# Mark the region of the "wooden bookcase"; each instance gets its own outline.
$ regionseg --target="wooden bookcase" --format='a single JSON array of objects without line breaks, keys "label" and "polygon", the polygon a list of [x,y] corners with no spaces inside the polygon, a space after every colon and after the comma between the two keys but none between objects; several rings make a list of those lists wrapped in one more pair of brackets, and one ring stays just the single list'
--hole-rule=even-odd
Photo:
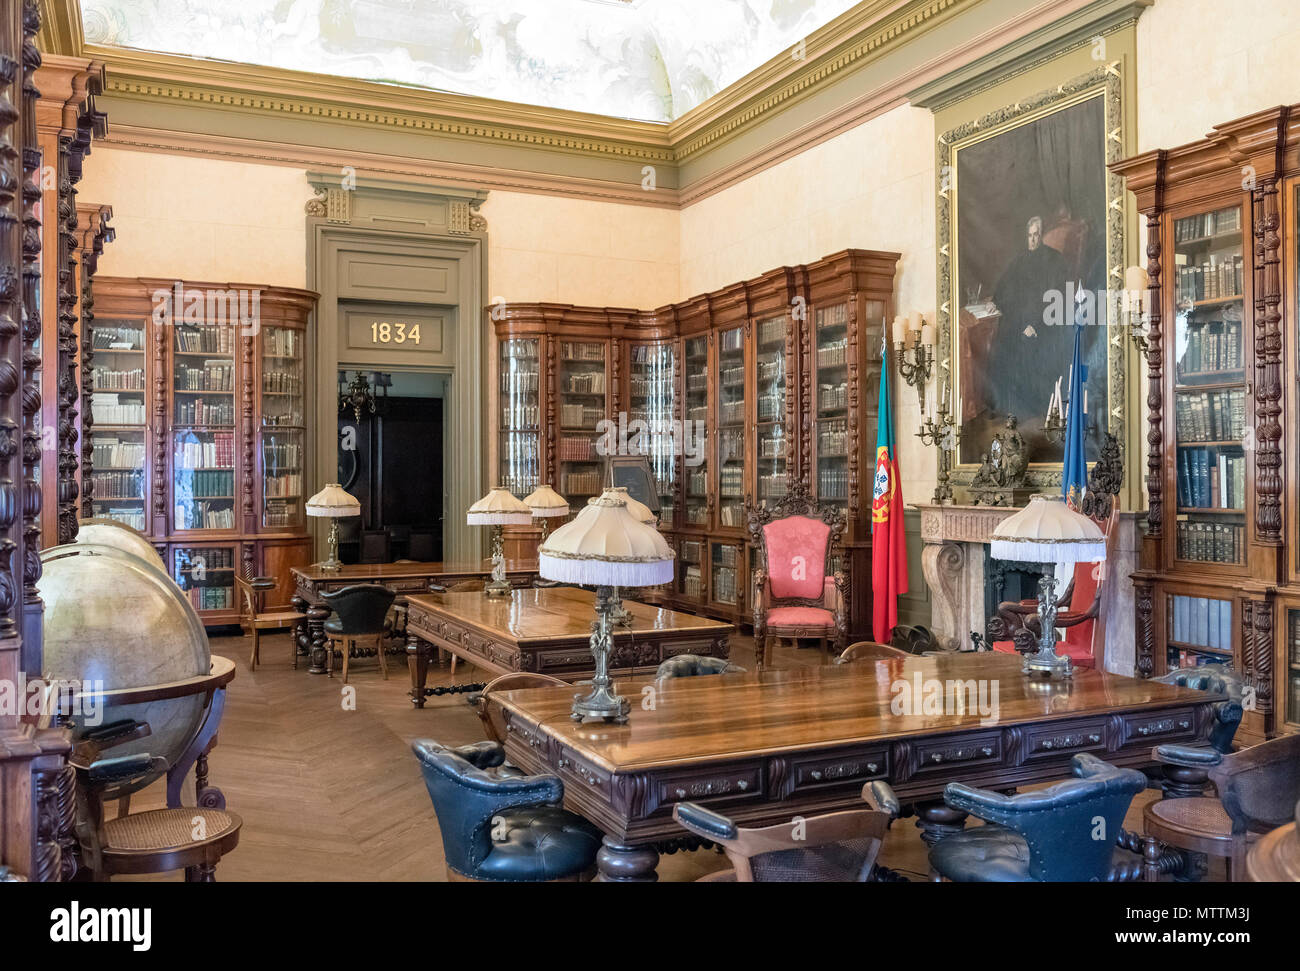
[{"label": "wooden bookcase", "polygon": [[93,363],[82,401],[88,460],[81,474],[90,483],[89,514],[120,519],[151,537],[173,577],[187,591],[205,624],[234,624],[240,615],[233,578],[238,570],[273,577],[278,585],[267,597],[268,609],[286,609],[294,592],[290,568],[310,563],[312,549],[305,516],[305,499],[312,493],[306,421],[311,361],[308,353],[309,321],[317,296],[307,291],[240,284],[209,284],[186,281],[98,277],[95,281],[95,314],[84,338],[93,346]]},{"label": "wooden bookcase", "polygon": [[1295,431],[1295,379],[1297,363],[1297,184],[1300,180],[1300,107],[1270,109],[1217,127],[1203,140],[1176,148],[1149,152],[1112,166],[1127,182],[1146,221],[1149,293],[1147,528],[1135,584],[1138,672],[1149,677],[1188,664],[1231,663],[1253,687],[1241,731],[1249,740],[1300,728],[1300,569],[1297,564],[1300,518],[1285,512],[1296,508],[1300,454]]},{"label": "wooden bookcase", "polygon": [[[807,478],[817,497],[844,506],[848,518],[843,565],[849,577],[851,633],[870,636],[870,510],[883,327],[889,317],[898,254],[849,249],[808,265],[780,269],[652,312],[555,304],[517,304],[495,311],[495,365],[491,409],[498,422],[490,462],[500,481],[522,498],[540,482],[549,482],[577,509],[599,490],[603,465],[597,423],[611,421],[620,451],[647,453],[659,487],[662,529],[679,557],[674,582],[650,594],[668,605],[745,624],[753,618],[750,582],[757,554],[745,540],[744,505],[777,501],[795,477]],[[508,552],[529,556],[540,533],[532,528],[511,531]]]}]

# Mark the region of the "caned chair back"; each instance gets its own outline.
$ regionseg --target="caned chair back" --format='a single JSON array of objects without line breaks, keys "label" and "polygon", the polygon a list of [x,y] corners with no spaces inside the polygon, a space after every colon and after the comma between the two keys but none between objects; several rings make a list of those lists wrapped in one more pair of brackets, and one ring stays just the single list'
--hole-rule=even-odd
[{"label": "caned chair back", "polygon": [[1232,821],[1234,834],[1242,836],[1248,832],[1265,833],[1292,820],[1296,804],[1300,797],[1300,735],[1289,733],[1224,757],[1221,763],[1211,769],[1209,775],[1217,790],[1224,809]]}]

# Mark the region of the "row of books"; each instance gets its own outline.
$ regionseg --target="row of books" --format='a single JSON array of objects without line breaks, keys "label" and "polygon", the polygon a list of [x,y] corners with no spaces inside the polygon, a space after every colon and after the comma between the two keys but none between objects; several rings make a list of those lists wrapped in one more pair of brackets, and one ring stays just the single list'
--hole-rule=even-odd
[{"label": "row of books", "polygon": [[588,405],[578,404],[562,404],[561,409],[561,426],[572,428],[592,428],[604,418],[604,409]]},{"label": "row of books", "polygon": [[1185,645],[1201,646],[1216,650],[1229,651],[1232,647],[1232,601],[1182,595],[1175,595],[1170,598],[1169,639]]},{"label": "row of books", "polygon": [[1242,324],[1240,320],[1226,320],[1189,325],[1186,347],[1178,363],[1179,374],[1204,372],[1241,370],[1243,366]]},{"label": "row of books", "polygon": [[847,326],[848,316],[848,304],[839,304],[828,308],[817,310],[815,316],[817,330]]},{"label": "row of books", "polygon": [[501,390],[503,395],[510,396],[524,394],[535,394],[539,389],[539,373],[535,371],[511,370],[503,370],[501,377]]},{"label": "row of books", "polygon": [[213,324],[200,326],[190,325],[176,326],[175,331],[175,349],[180,352],[189,353],[208,353],[233,355],[235,348],[235,330],[233,326],[225,324]]},{"label": "row of books", "polygon": [[823,412],[847,408],[847,382],[836,385],[819,385],[819,409]]},{"label": "row of books", "polygon": [[1178,501],[1180,506],[1200,508],[1229,509],[1244,509],[1246,502],[1246,460],[1244,455],[1230,455],[1204,448],[1179,448],[1178,453]]},{"label": "row of books", "polygon": [[144,369],[138,368],[122,370],[97,367],[92,370],[92,380],[94,391],[143,391],[145,382]]},{"label": "row of books", "polygon": [[302,394],[303,390],[301,375],[295,372],[279,371],[263,372],[262,385],[263,393]]},{"label": "row of books", "polygon": [[92,326],[92,347],[97,350],[143,350],[145,335],[143,328],[124,326],[108,326],[97,324]]},{"label": "row of books", "polygon": [[575,436],[561,436],[558,443],[557,456],[560,461],[592,461],[596,459],[596,453],[593,439]]},{"label": "row of books", "polygon": [[234,589],[228,586],[197,586],[189,589],[188,594],[192,604],[198,610],[221,610],[230,609],[234,602]]},{"label": "row of books", "polygon": [[177,441],[175,464],[180,468],[193,469],[222,468],[233,469],[235,462],[235,451],[234,434],[230,432],[216,432],[204,441],[191,434]]},{"label": "row of books", "polygon": [[745,440],[746,430],[742,428],[734,428],[720,432],[718,439],[720,461],[724,462],[733,461],[743,461],[745,452]]},{"label": "row of books", "polygon": [[1225,259],[1218,259],[1212,254],[1207,261],[1197,265],[1176,267],[1176,291],[1178,299],[1196,301],[1240,297],[1244,291],[1244,261],[1241,254]]},{"label": "row of books", "polygon": [[264,355],[298,358],[302,356],[302,334],[299,330],[284,328],[268,328],[265,335],[264,346]]},{"label": "row of books", "polygon": [[721,496],[730,497],[741,497],[744,493],[744,467],[726,466],[719,471],[719,488]]},{"label": "row of books", "polygon": [[1191,240],[1206,238],[1241,230],[1241,212],[1239,208],[1233,207],[1212,212],[1203,213],[1178,219],[1175,223],[1175,242],[1179,243]]},{"label": "row of books", "polygon": [[267,501],[263,513],[263,521],[265,526],[272,527],[286,527],[298,525],[301,521],[298,502],[281,499]]},{"label": "row of books", "polygon": [[604,394],[606,389],[605,382],[605,373],[601,371],[589,371],[581,373],[570,374],[567,379],[565,390],[569,393],[587,395]]},{"label": "row of books", "polygon": [[736,366],[728,367],[721,369],[721,382],[724,387],[744,387],[746,368],[742,365]]},{"label": "row of books", "polygon": [[741,352],[744,347],[744,330],[738,327],[733,329],[722,331],[719,336],[719,352],[723,354]]},{"label": "row of books", "polygon": [[262,417],[262,426],[296,426],[301,427],[303,423],[303,415],[299,402],[293,399],[271,399],[263,402]]},{"label": "row of books", "polygon": [[630,360],[633,365],[650,366],[669,369],[673,369],[675,353],[670,345],[649,345],[641,344],[630,347]]},{"label": "row of books", "polygon": [[145,407],[142,401],[128,398],[123,400],[116,394],[97,394],[92,394],[91,405],[91,413],[94,423],[105,425],[143,425],[145,421]]},{"label": "row of books", "polygon": [[142,471],[111,471],[109,472],[93,472],[92,477],[95,497],[105,499],[137,499],[143,497],[144,484]]},{"label": "row of books", "polygon": [[1169,646],[1167,650],[1167,668],[1172,671],[1177,668],[1194,667],[1215,664],[1227,664],[1231,660],[1229,656],[1222,656]]},{"label": "row of books", "polygon": [[265,498],[290,498],[302,496],[302,475],[297,473],[285,473],[285,474],[265,476],[263,493]]},{"label": "row of books", "polygon": [[818,497],[827,500],[848,500],[848,469],[843,467],[822,468],[818,474]]},{"label": "row of books", "polygon": [[203,367],[192,367],[181,363],[175,369],[174,386],[177,390],[196,391],[217,391],[234,392],[234,367],[233,363],[219,359],[203,361]]},{"label": "row of books", "polygon": [[191,547],[175,549],[174,560],[178,573],[178,577],[191,575],[196,572],[205,573],[212,571],[227,571],[234,567],[234,553],[230,548],[216,547]]},{"label": "row of books", "polygon": [[178,529],[193,530],[203,529],[216,530],[233,530],[235,523],[234,511],[229,502],[200,501],[188,504],[184,503],[176,503],[174,524]]},{"label": "row of books", "polygon": [[501,349],[503,358],[512,359],[537,360],[539,356],[538,347],[538,341],[534,339],[514,339],[502,342]]},{"label": "row of books", "polygon": [[712,594],[714,602],[723,603],[735,603],[737,595],[737,581],[735,569],[726,567],[715,567],[713,574]]},{"label": "row of books", "polygon": [[1176,414],[1176,435],[1179,443],[1190,443],[1216,441],[1238,441],[1242,439],[1245,420],[1245,388],[1238,388],[1195,393],[1181,392],[1177,395]]},{"label": "row of books", "polygon": [[175,405],[175,423],[179,425],[234,425],[235,421],[234,400],[226,398],[220,398],[213,400],[199,398],[178,400]]},{"label": "row of books", "polygon": [[221,498],[234,497],[234,470],[204,469],[204,470],[186,471],[178,475],[178,480],[175,484],[177,494],[187,493],[186,499]]},{"label": "row of books", "polygon": [[278,443],[272,438],[263,442],[264,465],[269,468],[300,468],[303,460],[303,450],[301,444],[294,442],[284,442]]},{"label": "row of books", "polygon": [[1181,560],[1222,563],[1239,563],[1242,559],[1245,535],[1243,526],[1225,523],[1184,522],[1177,523],[1176,544],[1177,557]]},{"label": "row of books", "polygon": [[93,468],[117,469],[143,467],[146,459],[146,449],[143,442],[123,440],[115,436],[108,436],[101,433],[95,433],[92,451]]},{"label": "row of books", "polygon": [[95,499],[95,515],[110,518],[142,532],[145,530],[145,515],[143,509],[136,507],[115,505],[109,504],[106,509],[101,507],[100,501]]},{"label": "row of books", "polygon": [[605,354],[605,345],[601,343],[585,343],[563,342],[560,346],[560,355],[563,360],[570,361],[603,361]]},{"label": "row of books", "polygon": [[602,472],[587,472],[581,473],[567,472],[561,475],[562,482],[561,489],[564,495],[569,497],[598,495],[602,488]]},{"label": "row of books", "polygon": [[817,348],[817,368],[827,368],[842,365],[846,362],[847,344],[846,338],[822,344]]},{"label": "row of books", "polygon": [[768,344],[785,341],[787,332],[786,317],[777,317],[759,322],[757,332],[758,344]]}]

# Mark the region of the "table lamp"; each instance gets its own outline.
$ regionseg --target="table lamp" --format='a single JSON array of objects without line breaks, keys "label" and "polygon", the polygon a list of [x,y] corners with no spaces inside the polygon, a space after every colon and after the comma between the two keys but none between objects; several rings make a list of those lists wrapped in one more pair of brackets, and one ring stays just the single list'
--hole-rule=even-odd
[{"label": "table lamp", "polygon": [[542,536],[540,541],[545,542],[549,532],[549,520],[553,518],[567,517],[570,513],[570,508],[567,500],[554,491],[549,484],[543,484],[522,501],[531,509],[533,517],[541,521]]},{"label": "table lamp", "polygon": [[1040,625],[1039,651],[1024,656],[1023,673],[1043,672],[1052,677],[1069,678],[1072,674],[1071,658],[1056,653],[1054,564],[1060,563],[1072,566],[1080,562],[1094,562],[1106,559],[1105,535],[1093,520],[1074,511],[1065,504],[1064,497],[1035,495],[1025,508],[1006,519],[994,529],[989,554],[996,559],[1047,564],[1047,570],[1038,583],[1038,613]]},{"label": "table lamp", "polygon": [[338,541],[338,519],[361,516],[361,509],[359,501],[342,489],[340,484],[332,483],[310,498],[306,505],[306,516],[317,518],[330,518],[331,524],[328,538],[329,558],[319,566],[323,570],[335,572],[340,571],[342,565],[337,557]]},{"label": "table lamp", "polygon": [[[623,500],[626,504],[628,513],[640,523],[657,529],[658,518],[649,507],[632,497],[626,487],[608,487],[601,496],[614,496]],[[616,626],[622,626],[630,622],[631,616],[622,603],[620,591],[616,585],[613,592],[615,604],[610,616],[610,623]],[[587,500],[589,504],[595,501],[595,498]]]},{"label": "table lamp", "polygon": [[486,495],[471,506],[467,512],[466,519],[468,525],[484,525],[493,527],[491,557],[493,562],[492,579],[484,588],[484,595],[490,598],[505,598],[510,596],[511,588],[506,576],[502,536],[502,526],[507,525],[527,525],[532,523],[533,511],[506,488],[501,486],[495,486]]},{"label": "table lamp", "polygon": [[656,529],[639,522],[630,514],[624,497],[606,492],[590,502],[571,521],[557,529],[539,549],[539,572],[543,578],[565,583],[596,586],[596,619],[589,642],[596,667],[591,690],[586,696],[575,695],[570,716],[577,722],[589,717],[625,722],[630,711],[630,702],[614,692],[607,668],[613,644],[610,615],[615,605],[614,588],[652,586],[670,582],[674,571],[674,553]]}]

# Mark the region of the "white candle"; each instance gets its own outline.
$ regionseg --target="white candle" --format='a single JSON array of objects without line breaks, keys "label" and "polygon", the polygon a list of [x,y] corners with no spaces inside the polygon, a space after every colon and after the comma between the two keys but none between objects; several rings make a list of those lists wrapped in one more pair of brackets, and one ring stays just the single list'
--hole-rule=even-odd
[{"label": "white candle", "polygon": [[931,347],[934,345],[934,336],[933,325],[926,323],[921,326],[921,342],[924,346]]},{"label": "white candle", "polygon": [[923,321],[923,317],[922,312],[914,312],[911,316],[910,329],[914,331],[919,331],[922,329]]},{"label": "white candle", "polygon": [[904,344],[906,340],[907,330],[906,318],[902,315],[898,315],[894,318],[893,325],[893,339],[896,345],[900,345]]}]

